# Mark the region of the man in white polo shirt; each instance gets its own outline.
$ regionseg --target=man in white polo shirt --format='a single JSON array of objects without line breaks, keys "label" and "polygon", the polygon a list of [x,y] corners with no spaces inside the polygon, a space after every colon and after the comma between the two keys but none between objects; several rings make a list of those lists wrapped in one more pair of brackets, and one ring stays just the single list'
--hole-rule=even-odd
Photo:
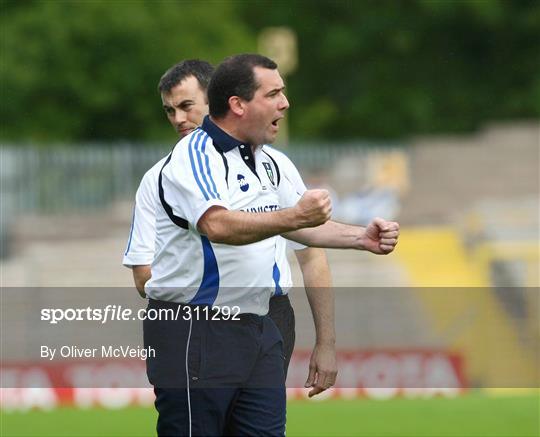
[{"label": "man in white polo shirt", "polygon": [[[292,284],[290,270],[286,254],[286,247],[294,249],[303,277],[307,295],[312,309],[316,332],[316,344],[313,351],[306,386],[311,387],[310,396],[317,394],[334,384],[337,372],[335,353],[334,310],[333,293],[330,273],[324,250],[317,248],[310,248],[279,237],[277,244],[279,248],[277,263],[280,272],[279,289],[270,301],[269,314],[278,327],[284,340],[285,370],[286,374],[294,346],[295,336],[294,312],[288,297],[288,290]],[[214,69],[208,62],[197,60],[185,60],[168,69],[161,78],[158,87],[165,112],[169,121],[181,138],[192,132],[196,127],[202,124],[203,118],[208,112],[206,90]],[[137,191],[132,223],[127,246],[122,264],[132,268],[135,284],[141,295],[145,298],[144,285],[151,276],[151,264],[154,258],[155,222],[155,210],[159,200],[157,187],[159,173],[167,157],[156,164],[145,174]],[[306,188],[298,171],[286,155],[269,147],[277,171],[276,178],[286,177],[301,195],[305,192]]]},{"label": "man in white polo shirt", "polygon": [[[376,219],[365,228],[329,222],[331,207],[328,193],[323,190],[310,190],[300,196],[286,178],[276,178],[278,170],[269,150],[260,145],[272,142],[277,134],[279,121],[288,107],[288,102],[283,93],[284,86],[275,63],[259,55],[239,55],[227,59],[218,68],[211,81],[208,92],[211,118],[206,117],[201,128],[194,131],[179,142],[167,159],[159,175],[159,192],[161,207],[156,210],[156,253],[151,278],[146,285],[150,310],[166,309],[187,317],[176,317],[172,322],[146,319],[144,325],[145,345],[154,347],[157,356],[147,361],[148,377],[157,390],[156,406],[159,412],[158,431],[159,435],[283,435],[285,428],[285,394],[281,337],[275,325],[267,315],[268,300],[280,287],[280,271],[277,263],[276,236],[282,234],[301,243],[314,246],[353,248],[384,254],[390,253],[397,243],[399,228],[397,223]],[[233,313],[239,320],[231,320]]]}]

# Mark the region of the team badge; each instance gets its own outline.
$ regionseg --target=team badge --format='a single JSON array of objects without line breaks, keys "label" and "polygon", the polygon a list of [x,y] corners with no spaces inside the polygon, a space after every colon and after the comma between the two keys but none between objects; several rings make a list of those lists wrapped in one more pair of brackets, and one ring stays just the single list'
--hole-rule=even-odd
[{"label": "team badge", "polygon": [[274,175],[273,170],[269,162],[264,162],[262,163],[270,180],[273,185],[275,185]]},{"label": "team badge", "polygon": [[242,192],[246,192],[249,188],[249,184],[245,178],[242,174],[238,174],[237,177],[238,182],[241,190]]}]

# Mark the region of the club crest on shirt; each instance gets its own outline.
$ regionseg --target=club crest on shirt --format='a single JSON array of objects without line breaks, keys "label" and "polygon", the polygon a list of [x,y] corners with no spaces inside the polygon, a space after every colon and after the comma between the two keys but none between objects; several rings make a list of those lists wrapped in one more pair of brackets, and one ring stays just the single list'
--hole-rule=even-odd
[{"label": "club crest on shirt", "polygon": [[272,185],[275,185],[275,182],[273,170],[269,162],[264,162],[262,163],[265,169],[269,179],[271,181]]},{"label": "club crest on shirt", "polygon": [[249,188],[249,184],[245,178],[244,175],[238,173],[237,178],[241,190],[242,192],[246,192]]}]

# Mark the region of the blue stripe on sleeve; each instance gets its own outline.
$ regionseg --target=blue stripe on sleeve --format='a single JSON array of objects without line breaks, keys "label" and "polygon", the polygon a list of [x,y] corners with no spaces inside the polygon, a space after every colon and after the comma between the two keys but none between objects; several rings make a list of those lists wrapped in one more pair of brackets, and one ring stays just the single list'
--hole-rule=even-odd
[{"label": "blue stripe on sleeve", "polygon": [[209,158],[205,151],[206,144],[209,138],[207,134],[203,141],[202,148],[202,152],[205,158],[205,162],[207,173],[209,177],[212,187],[213,192],[217,198],[221,200],[221,198],[217,190],[216,185],[212,176],[209,164]]},{"label": "blue stripe on sleeve", "polygon": [[210,197],[203,187],[198,175],[193,156],[194,146],[193,144],[195,137],[200,138],[204,131],[199,131],[201,132],[192,134],[188,148],[190,161],[191,166],[194,177],[203,195],[207,201],[211,198]]},{"label": "blue stripe on sleeve", "polygon": [[[208,156],[204,154],[204,148],[200,149],[205,145],[208,136],[201,141],[201,137],[205,136],[203,131],[203,135],[199,138],[195,147],[195,153],[197,157],[200,173],[208,192],[211,198],[217,198],[217,193],[213,193],[205,173],[203,166],[203,159],[208,160]],[[209,170],[207,165],[208,174],[210,174]]]}]

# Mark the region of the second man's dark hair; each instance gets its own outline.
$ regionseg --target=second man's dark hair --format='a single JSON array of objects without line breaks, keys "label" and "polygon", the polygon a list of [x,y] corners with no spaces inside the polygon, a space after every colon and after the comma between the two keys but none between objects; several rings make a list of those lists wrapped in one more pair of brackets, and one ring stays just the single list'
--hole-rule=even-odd
[{"label": "second man's dark hair", "polygon": [[196,59],[192,59],[188,60],[185,60],[176,64],[166,71],[161,78],[158,85],[158,89],[160,93],[168,93],[176,86],[185,79],[191,76],[195,77],[203,91],[207,90],[210,80],[214,71],[214,67],[208,62]]},{"label": "second man's dark hair", "polygon": [[233,96],[237,96],[248,102],[252,99],[256,90],[259,86],[255,79],[254,71],[254,67],[260,67],[273,70],[277,69],[277,64],[270,59],[264,56],[256,54],[241,54],[226,58],[216,69],[208,87],[207,93],[209,104],[209,112],[212,117],[221,118],[225,116],[229,109],[229,98]]}]

